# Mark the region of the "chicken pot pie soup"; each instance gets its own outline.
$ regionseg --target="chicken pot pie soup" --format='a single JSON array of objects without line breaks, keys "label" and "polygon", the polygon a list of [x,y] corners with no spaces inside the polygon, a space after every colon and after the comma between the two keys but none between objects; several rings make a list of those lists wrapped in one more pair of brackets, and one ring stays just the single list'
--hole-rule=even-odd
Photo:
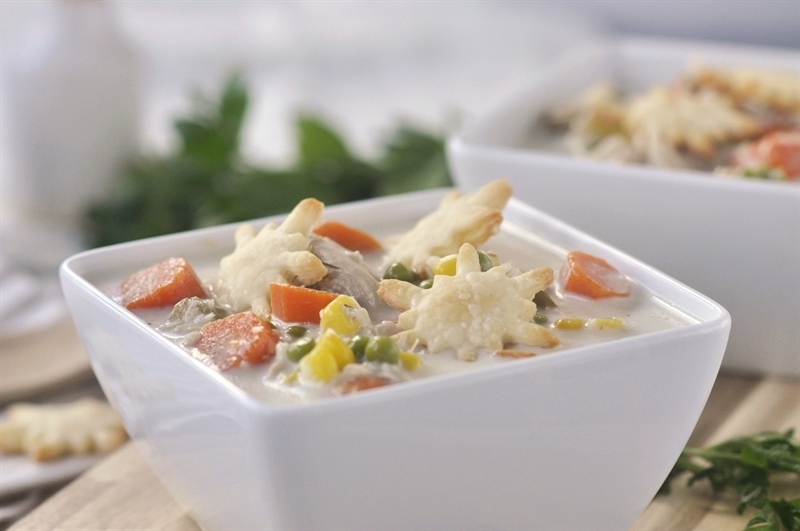
[{"label": "chicken pot pie soup", "polygon": [[611,81],[600,81],[573,100],[554,106],[545,113],[541,121],[551,131],[558,133],[558,144],[571,155],[618,163],[642,164],[674,169],[688,169],[713,172],[717,176],[800,182],[800,89],[796,72],[775,69],[744,67],[718,67],[695,62],[667,84],[653,86],[643,92],[627,92]]},{"label": "chicken pot pie soup", "polygon": [[280,225],[270,223],[258,231],[246,223],[236,230],[234,251],[214,264],[191,263],[180,257],[164,257],[164,261],[135,272],[110,289],[112,297],[201,362],[211,366],[251,394],[272,403],[299,403],[360,392],[423,378],[554,354],[569,349],[690,324],[693,320],[652,295],[603,258],[572,249],[564,249],[503,219],[503,210],[513,191],[505,180],[497,180],[468,195],[451,190],[436,209],[395,235],[381,240],[359,228],[335,221],[322,222],[324,205],[311,197],[299,203]]}]

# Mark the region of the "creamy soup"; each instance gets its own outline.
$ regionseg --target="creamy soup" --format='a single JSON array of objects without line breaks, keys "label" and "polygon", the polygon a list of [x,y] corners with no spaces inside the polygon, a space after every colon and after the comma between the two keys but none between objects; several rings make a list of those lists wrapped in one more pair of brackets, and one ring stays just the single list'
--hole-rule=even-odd
[{"label": "creamy soup", "polygon": [[[269,320],[279,339],[274,356],[264,363],[253,364],[247,363],[222,371],[224,376],[253,395],[271,403],[300,403],[368,389],[372,384],[387,385],[501,364],[525,363],[524,359],[553,355],[571,349],[682,326],[695,321],[643,289],[634,279],[625,279],[628,290],[626,295],[605,297],[595,299],[566,291],[558,274],[564,265],[568,250],[559,247],[506,221],[499,232],[481,245],[480,249],[507,270],[506,275],[541,267],[552,268],[556,280],[539,295],[534,321],[557,336],[559,343],[551,346],[533,346],[522,344],[504,344],[500,350],[477,346],[475,359],[461,360],[453,347],[433,353],[421,344],[400,345],[401,359],[389,361],[356,360],[345,364],[330,380],[316,380],[303,375],[298,361],[289,355],[299,342],[320,341],[322,325],[316,323],[283,321],[273,316]],[[201,362],[214,366],[213,361],[195,346],[203,325],[228,313],[223,311],[217,315],[207,312],[200,317],[168,321],[173,307],[155,309],[136,309],[136,314]],[[401,312],[379,301],[371,309],[369,326],[359,326],[358,333],[342,334],[345,344],[356,335],[393,337],[400,331],[396,322]],[[376,281],[384,275],[382,251],[355,254],[371,271]],[[217,264],[197,263],[197,272],[211,294]],[[368,384],[350,389],[343,384],[354,379]],[[433,286],[441,279],[434,275]]]},{"label": "creamy soup", "polygon": [[393,237],[382,231],[380,241],[364,230],[332,220],[320,223],[324,205],[312,198],[301,201],[280,225],[271,223],[258,230],[245,223],[235,233],[235,249],[229,255],[209,262],[175,256],[133,273],[109,290],[114,298],[192,356],[251,393],[271,403],[302,403],[420,379],[503,364],[520,364],[537,357],[685,325],[693,319],[675,310],[602,258],[574,249],[565,249],[504,219],[502,212],[512,192],[506,180],[492,181],[470,195],[451,190],[431,213],[392,229]]}]

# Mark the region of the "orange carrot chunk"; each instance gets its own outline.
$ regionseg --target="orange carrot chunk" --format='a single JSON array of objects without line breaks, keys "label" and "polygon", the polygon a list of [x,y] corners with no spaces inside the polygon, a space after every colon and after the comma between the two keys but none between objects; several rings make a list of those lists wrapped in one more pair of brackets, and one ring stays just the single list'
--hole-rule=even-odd
[{"label": "orange carrot chunk", "polygon": [[196,296],[206,298],[207,294],[201,283],[190,264],[182,258],[170,258],[166,260],[134,273],[124,280],[119,288],[121,304],[129,309],[157,308],[173,305],[185,298]]},{"label": "orange carrot chunk", "polygon": [[389,385],[392,383],[389,379],[382,377],[367,375],[360,375],[336,384],[334,391],[339,394],[350,394]]},{"label": "orange carrot chunk", "polygon": [[629,292],[629,281],[612,266],[602,258],[579,251],[574,251],[568,254],[567,259],[561,271],[561,282],[565,291],[595,299],[618,296],[626,296]]},{"label": "orange carrot chunk", "polygon": [[800,132],[796,131],[779,130],[772,132],[753,142],[744,144],[735,150],[732,156],[732,163],[734,167],[746,169],[750,168],[756,169],[760,166],[783,171],[788,179],[800,179]]},{"label": "orange carrot chunk", "polygon": [[312,323],[318,324],[320,320],[320,311],[336,298],[339,294],[309,288],[273,282],[270,286],[270,298],[272,309],[272,315],[285,322]]},{"label": "orange carrot chunk", "polygon": [[239,366],[243,361],[252,365],[264,363],[272,359],[275,354],[279,336],[265,321],[252,312],[245,311],[208,323],[201,328],[200,333],[201,337],[194,346],[202,353],[208,356],[211,360],[220,370],[225,371]]},{"label": "orange carrot chunk", "polygon": [[369,234],[360,230],[337,221],[327,221],[314,228],[313,232],[317,234],[328,238],[336,242],[349,250],[365,252],[373,251],[381,249],[381,244],[373,237]]}]

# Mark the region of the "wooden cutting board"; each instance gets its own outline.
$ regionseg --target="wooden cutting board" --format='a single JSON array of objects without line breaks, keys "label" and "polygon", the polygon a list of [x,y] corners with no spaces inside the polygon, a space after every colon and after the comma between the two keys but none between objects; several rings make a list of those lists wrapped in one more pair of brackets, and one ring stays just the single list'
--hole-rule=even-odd
[{"label": "wooden cutting board", "polygon": [[[133,444],[129,443],[57,493],[10,529],[14,531],[79,530],[112,530],[116,531],[167,530],[196,531],[200,529],[173,499],[148,466]],[[763,377],[722,373],[718,379],[703,413],[689,442],[693,446],[710,444],[735,436],[768,429],[784,430],[792,427],[800,434],[800,378]],[[742,530],[749,519],[749,512],[742,516],[736,514],[732,497],[716,495],[703,485],[687,488],[684,481],[675,482],[672,494],[657,497],[631,528],[638,531],[672,530]],[[785,486],[784,496],[800,497],[800,485],[794,483]]]}]

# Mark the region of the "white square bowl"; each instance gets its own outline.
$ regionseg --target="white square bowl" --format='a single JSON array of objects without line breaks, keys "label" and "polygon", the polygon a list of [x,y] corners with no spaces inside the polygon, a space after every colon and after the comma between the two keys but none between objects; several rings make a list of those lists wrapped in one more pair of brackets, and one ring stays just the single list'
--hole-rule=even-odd
[{"label": "white square bowl", "polygon": [[[108,297],[103,290],[130,272],[173,255],[189,260],[218,259],[233,249],[233,224],[83,252],[62,263],[60,275],[67,302],[97,377],[136,443],[169,490],[203,529],[627,529],[651,501],[689,437],[716,378],[730,329],[729,313],[715,302],[636,260],[512,199],[505,211],[504,233],[510,224],[569,249],[579,249],[608,258],[648,293],[692,319],[684,326],[467,372],[414,381],[353,395],[300,405],[270,405],[241,390],[218,372],[195,359]],[[326,208],[326,216],[381,234],[403,230],[439,204],[443,191],[431,191]]]},{"label": "white square bowl", "polygon": [[531,131],[541,114],[555,104],[570,100],[597,82],[608,79],[635,93],[671,80],[697,58],[710,65],[766,67],[797,71],[800,84],[800,50],[781,50],[632,38],[594,43],[559,60],[535,78],[526,89],[470,123],[448,142],[448,158],[457,184],[470,191],[491,180],[504,177],[513,185],[516,197],[639,258],[700,291],[722,304],[732,314],[733,326],[723,365],[726,369],[800,376],[800,186],[796,183],[714,178],[708,173],[619,164],[575,158],[530,140]]}]

